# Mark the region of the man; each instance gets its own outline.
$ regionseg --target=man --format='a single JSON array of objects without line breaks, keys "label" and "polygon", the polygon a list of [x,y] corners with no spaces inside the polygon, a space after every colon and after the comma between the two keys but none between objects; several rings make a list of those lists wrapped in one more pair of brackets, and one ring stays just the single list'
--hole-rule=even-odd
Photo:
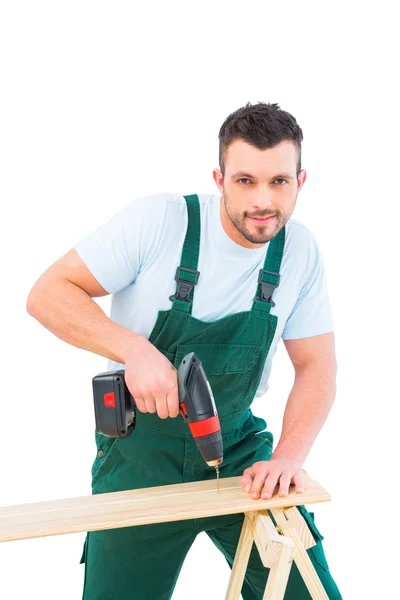
[{"label": "man", "polygon": [[[215,398],[223,436],[224,460],[220,468],[221,478],[242,475],[242,485],[254,500],[271,497],[272,493],[287,494],[291,482],[301,494],[305,479],[301,467],[330,410],[335,395],[336,367],[332,317],[321,256],[312,233],[300,222],[290,218],[307,173],[301,169],[302,132],[294,117],[275,104],[248,104],[228,116],[220,130],[220,170],[214,168],[213,177],[222,196],[162,193],[137,199],[84,238],[40,277],[29,295],[27,309],[41,323],[66,342],[109,358],[108,370],[125,369],[125,381],[137,404],[137,425],[132,435],[123,439],[108,438],[96,432],[97,455],[92,466],[92,494],[208,479],[216,475],[201,457],[178,408],[177,368],[187,352],[194,351],[201,359]],[[131,599],[170,600],[186,555],[198,533],[205,530],[231,567],[243,521],[243,514],[238,514],[87,533],[82,560],[85,564],[84,600]],[[267,392],[272,359],[281,336],[295,368],[295,382],[286,407],[281,437],[273,453],[273,434],[265,429],[266,421],[252,414],[251,401]],[[307,550],[330,599],[342,598],[329,570],[313,515],[303,505],[299,506],[318,544]],[[244,600],[262,599],[268,574],[254,545],[241,594]],[[284,599],[299,600],[311,598],[294,562]],[[91,298],[113,293],[110,320]]]}]

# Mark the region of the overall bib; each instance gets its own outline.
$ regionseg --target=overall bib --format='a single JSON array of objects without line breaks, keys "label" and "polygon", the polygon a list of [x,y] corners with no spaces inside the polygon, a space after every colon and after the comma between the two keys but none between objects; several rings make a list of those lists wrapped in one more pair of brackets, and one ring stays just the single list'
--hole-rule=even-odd
[{"label": "overall bib", "polygon": [[[273,434],[265,430],[267,421],[253,415],[250,408],[258,387],[269,350],[276,330],[278,317],[269,313],[274,304],[271,298],[272,292],[279,283],[279,273],[285,242],[285,228],[270,242],[264,265],[255,290],[255,299],[251,309],[230,315],[212,322],[205,322],[191,316],[194,290],[199,278],[198,265],[200,238],[200,207],[197,194],[185,196],[188,212],[188,224],[180,265],[176,271],[177,291],[170,299],[173,303],[170,310],[160,310],[149,341],[178,368],[184,355],[193,351],[201,360],[214,395],[223,438],[224,459],[220,467],[220,477],[239,476],[255,462],[269,460],[273,449]],[[232,567],[244,517],[243,513],[237,514],[87,532],[81,563],[85,561],[84,600],[170,600],[186,555],[199,532],[205,531]],[[216,478],[215,469],[207,465],[198,450],[188,426],[181,417],[162,419],[155,413],[142,413],[137,409],[135,430],[128,438],[114,439],[95,432],[97,452],[92,468],[92,493],[96,494]],[[315,525],[313,516],[302,504],[300,508],[318,544],[307,551],[331,600],[342,598],[330,573],[321,542],[323,538]],[[254,543],[242,591],[243,600],[262,600],[269,572],[262,564]],[[295,564],[293,562],[284,600],[307,600],[311,598]]]}]

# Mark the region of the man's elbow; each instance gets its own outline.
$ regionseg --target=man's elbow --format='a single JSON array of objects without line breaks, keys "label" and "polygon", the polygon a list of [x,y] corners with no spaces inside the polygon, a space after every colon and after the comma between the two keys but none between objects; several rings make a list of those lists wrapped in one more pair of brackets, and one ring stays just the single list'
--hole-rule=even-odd
[{"label": "man's elbow", "polygon": [[26,311],[32,316],[34,316],[35,309],[36,303],[36,299],[32,289],[29,294],[27,298],[26,305]]},{"label": "man's elbow", "polygon": [[40,305],[42,304],[41,295],[41,291],[40,291],[38,282],[36,282],[30,291],[27,298],[26,303],[26,311],[32,316],[36,318],[37,313],[40,309]]}]

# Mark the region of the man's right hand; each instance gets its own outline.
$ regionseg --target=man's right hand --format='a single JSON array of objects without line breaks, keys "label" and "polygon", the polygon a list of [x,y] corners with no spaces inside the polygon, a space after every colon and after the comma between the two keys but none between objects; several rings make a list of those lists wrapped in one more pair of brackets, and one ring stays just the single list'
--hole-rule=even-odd
[{"label": "man's right hand", "polygon": [[174,418],[179,415],[178,372],[174,366],[153,344],[143,337],[136,340],[134,349],[125,356],[125,382],[136,403],[138,410],[143,413],[157,413],[159,417],[164,419],[168,417]]}]

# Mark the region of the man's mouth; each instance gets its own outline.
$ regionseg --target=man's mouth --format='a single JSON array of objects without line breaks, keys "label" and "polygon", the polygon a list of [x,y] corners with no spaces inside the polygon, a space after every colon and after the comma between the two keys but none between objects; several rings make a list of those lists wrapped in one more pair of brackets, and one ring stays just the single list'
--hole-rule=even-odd
[{"label": "man's mouth", "polygon": [[250,217],[250,219],[254,222],[259,224],[263,224],[267,223],[273,219],[276,215],[274,215],[267,217],[263,218],[257,217]]}]

